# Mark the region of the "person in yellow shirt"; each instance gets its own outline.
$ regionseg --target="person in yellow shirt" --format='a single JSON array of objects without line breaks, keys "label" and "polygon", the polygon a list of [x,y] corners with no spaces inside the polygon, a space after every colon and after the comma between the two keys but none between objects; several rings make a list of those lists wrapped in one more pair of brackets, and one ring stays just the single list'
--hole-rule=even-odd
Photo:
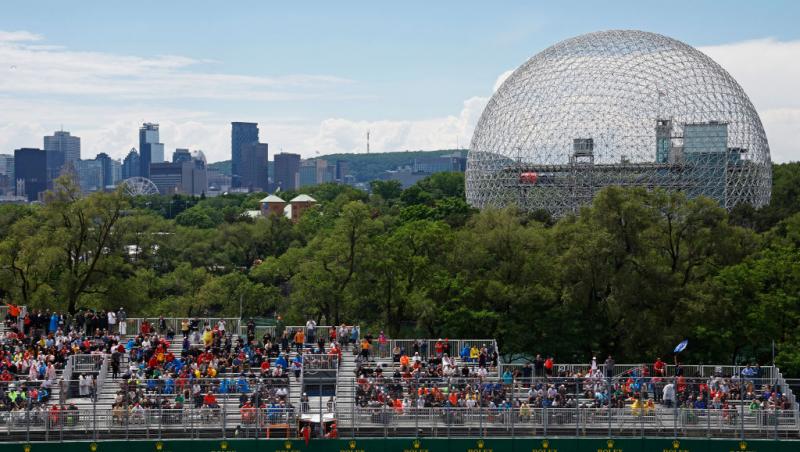
[{"label": "person in yellow shirt", "polygon": [[474,363],[475,362],[477,362],[480,355],[480,354],[479,350],[477,346],[473,345],[470,350],[470,361]]},{"label": "person in yellow shirt", "polygon": [[639,415],[642,408],[642,404],[639,399],[634,399],[632,404],[631,405],[631,413],[634,417]]},{"label": "person in yellow shirt", "polygon": [[203,334],[203,342],[206,347],[210,347],[212,345],[213,341],[213,334],[210,328],[206,328],[206,329]]}]

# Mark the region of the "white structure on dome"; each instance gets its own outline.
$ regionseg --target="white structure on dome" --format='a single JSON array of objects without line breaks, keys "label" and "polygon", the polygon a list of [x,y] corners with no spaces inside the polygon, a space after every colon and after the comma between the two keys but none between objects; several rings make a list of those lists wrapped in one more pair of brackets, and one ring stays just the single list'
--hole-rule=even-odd
[{"label": "white structure on dome", "polygon": [[489,101],[477,125],[471,143],[466,172],[466,198],[475,207],[500,207],[515,204],[529,211],[544,209],[557,217],[577,210],[581,205],[589,203],[600,189],[609,185],[636,186],[686,192],[688,197],[705,196],[715,199],[727,209],[744,202],[759,208],[769,202],[771,190],[771,166],[768,142],[756,110],[740,86],[722,67],[694,48],[673,39],[654,33],[616,30],[592,33],[565,40],[535,55],[509,76]]}]

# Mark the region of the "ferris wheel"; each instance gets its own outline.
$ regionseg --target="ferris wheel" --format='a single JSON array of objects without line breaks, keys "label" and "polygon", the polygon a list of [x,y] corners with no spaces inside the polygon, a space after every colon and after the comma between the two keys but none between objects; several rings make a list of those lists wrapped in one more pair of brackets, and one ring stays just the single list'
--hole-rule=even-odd
[{"label": "ferris wheel", "polygon": [[159,191],[157,187],[150,179],[142,177],[132,177],[123,181],[124,191],[127,195],[131,196],[150,195],[159,194]]}]

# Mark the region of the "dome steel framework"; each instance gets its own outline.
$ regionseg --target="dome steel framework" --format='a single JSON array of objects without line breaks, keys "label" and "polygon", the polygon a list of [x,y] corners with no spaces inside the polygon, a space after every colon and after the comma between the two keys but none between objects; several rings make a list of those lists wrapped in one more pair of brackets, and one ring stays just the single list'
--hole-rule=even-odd
[{"label": "dome steel framework", "polygon": [[489,101],[477,125],[471,143],[466,172],[466,194],[468,202],[475,207],[501,207],[513,204],[530,211],[542,209],[560,217],[590,202],[599,189],[609,185],[636,186],[686,192],[688,197],[707,196],[729,209],[744,201],[758,208],[769,202],[771,190],[771,167],[768,143],[758,114],[740,86],[721,66],[699,51],[679,41],[655,33],[616,30],[586,34],[560,42],[532,57],[509,76]]}]

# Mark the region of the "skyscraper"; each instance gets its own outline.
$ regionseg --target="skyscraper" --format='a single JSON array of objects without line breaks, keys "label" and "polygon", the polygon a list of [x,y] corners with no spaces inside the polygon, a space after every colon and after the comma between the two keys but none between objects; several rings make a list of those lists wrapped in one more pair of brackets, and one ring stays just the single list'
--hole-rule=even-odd
[{"label": "skyscraper", "polygon": [[192,158],[191,154],[188,149],[182,148],[178,148],[173,152],[172,159],[172,163],[178,163],[186,161],[190,161]]},{"label": "skyscraper", "polygon": [[0,194],[14,193],[15,182],[14,171],[14,156],[9,154],[0,154]]},{"label": "skyscraper", "polygon": [[64,156],[64,164],[73,163],[80,159],[80,154],[81,146],[80,137],[70,135],[70,132],[64,131],[57,131],[51,136],[44,136],[44,151],[56,151],[62,153]]},{"label": "skyscraper", "polygon": [[29,201],[34,201],[38,199],[39,193],[44,192],[47,188],[47,153],[42,150],[34,148],[22,148],[14,151],[14,170],[17,181],[16,196],[27,196]]},{"label": "skyscraper", "polygon": [[[46,158],[46,177],[47,189],[53,189],[53,181],[60,176],[62,169],[65,165],[65,155],[63,152],[55,150],[45,150]],[[71,162],[70,166],[71,168],[75,162]]]},{"label": "skyscraper", "polygon": [[114,180],[113,163],[112,165],[113,160],[105,153],[98,153],[95,159],[96,161],[100,162],[102,170],[102,188],[113,186],[115,182]]},{"label": "skyscraper", "polygon": [[300,154],[284,153],[277,153],[274,158],[274,171],[275,179],[274,184],[276,189],[279,188],[282,190],[296,190],[299,186],[299,178]]},{"label": "skyscraper", "polygon": [[135,148],[132,148],[124,159],[122,165],[121,176],[123,180],[126,179],[140,176],[140,157],[138,153]]},{"label": "skyscraper", "polygon": [[259,131],[257,123],[237,122],[232,122],[231,137],[231,158],[232,162],[231,169],[232,183],[233,187],[238,187],[242,186],[241,178],[243,169],[242,162],[242,144],[259,143]]},{"label": "skyscraper", "polygon": [[180,158],[176,161],[168,162],[155,163],[151,165],[151,179],[158,188],[161,194],[174,194],[179,193],[193,195],[200,195],[206,192],[208,185],[206,159],[202,151],[195,151],[189,155],[189,160],[184,160]]},{"label": "skyscraper", "polygon": [[268,187],[268,171],[267,167],[268,155],[268,144],[264,143],[252,142],[241,145],[241,175],[240,179],[241,187],[246,187],[251,191],[267,191]]},{"label": "skyscraper", "polygon": [[159,125],[156,123],[144,123],[139,129],[140,173],[139,175],[147,178],[150,174],[150,169],[149,167],[151,163],[159,163],[164,161],[164,145],[159,142]]}]

